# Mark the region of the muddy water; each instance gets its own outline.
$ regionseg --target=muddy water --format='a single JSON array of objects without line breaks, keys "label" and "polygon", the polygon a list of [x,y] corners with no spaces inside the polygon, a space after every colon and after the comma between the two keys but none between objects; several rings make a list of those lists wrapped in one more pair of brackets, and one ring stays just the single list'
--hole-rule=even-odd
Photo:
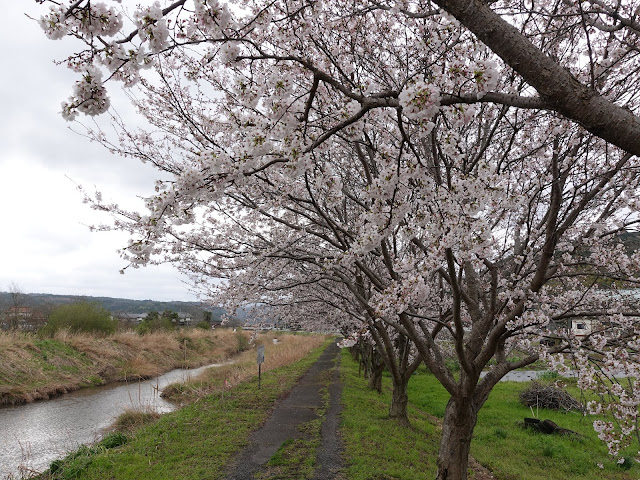
[{"label": "muddy water", "polygon": [[51,400],[16,406],[0,407],[0,479],[4,479],[12,475],[19,479],[21,469],[40,471],[46,469],[52,460],[58,458],[75,449],[80,445],[96,441],[104,430],[126,409],[137,408],[151,408],[161,413],[172,411],[176,406],[160,397],[159,392],[170,383],[185,380],[196,375],[205,369],[220,365],[212,365],[190,370],[175,370],[152,380],[85,389],[76,391]]}]

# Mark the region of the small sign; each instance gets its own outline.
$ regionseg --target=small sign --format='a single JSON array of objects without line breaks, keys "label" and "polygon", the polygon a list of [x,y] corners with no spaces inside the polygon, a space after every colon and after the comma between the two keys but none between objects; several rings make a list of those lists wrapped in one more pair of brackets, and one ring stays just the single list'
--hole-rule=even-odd
[{"label": "small sign", "polygon": [[260,365],[263,363],[264,363],[264,345],[261,345],[257,347],[257,364]]}]

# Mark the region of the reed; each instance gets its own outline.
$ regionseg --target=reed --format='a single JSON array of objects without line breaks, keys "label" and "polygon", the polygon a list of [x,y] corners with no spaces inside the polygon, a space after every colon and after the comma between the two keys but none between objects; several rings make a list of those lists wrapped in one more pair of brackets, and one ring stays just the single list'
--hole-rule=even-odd
[{"label": "reed", "polygon": [[[182,405],[190,403],[204,396],[216,393],[223,395],[225,391],[253,377],[258,375],[256,345],[265,345],[265,361],[262,365],[261,369],[263,373],[267,373],[271,370],[294,363],[305,357],[309,352],[325,343],[328,337],[324,335],[309,335],[279,334],[270,332],[258,335],[251,349],[236,356],[233,363],[207,369],[198,376],[185,382],[171,384],[164,389],[162,396]],[[278,343],[273,343],[274,339],[278,339]]]},{"label": "reed", "polygon": [[119,432],[127,434],[131,434],[143,426],[153,422],[162,416],[157,412],[150,408],[141,408],[139,409],[128,409],[118,417],[110,429],[116,432]]},{"label": "reed", "polygon": [[61,329],[51,338],[41,338],[34,334],[19,332],[0,332],[0,404],[24,403],[53,396],[71,390],[134,378],[148,378],[176,368],[193,367],[226,360],[238,351],[238,335],[246,335],[229,329],[210,331],[199,329],[183,329],[170,332],[158,332],[142,335],[130,331],[118,332],[110,336],[97,336],[87,333],[74,333]]}]

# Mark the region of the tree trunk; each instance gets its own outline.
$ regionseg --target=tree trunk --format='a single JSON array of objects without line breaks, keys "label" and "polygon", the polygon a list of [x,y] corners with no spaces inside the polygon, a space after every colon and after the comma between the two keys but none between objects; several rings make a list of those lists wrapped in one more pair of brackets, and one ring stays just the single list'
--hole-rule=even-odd
[{"label": "tree trunk", "polygon": [[389,416],[397,420],[401,424],[407,426],[409,425],[408,413],[407,409],[408,401],[407,389],[408,383],[408,378],[403,377],[400,379],[393,379],[393,385],[392,400],[389,412]]},{"label": "tree trunk", "polygon": [[472,434],[477,421],[477,413],[469,399],[451,397],[446,407],[442,431],[442,436],[437,461],[437,480],[466,480]]},{"label": "tree trunk", "polygon": [[385,368],[385,365],[377,355],[373,355],[372,358],[369,380],[368,384],[369,388],[373,389],[380,393],[382,392],[382,374]]},{"label": "tree trunk", "polygon": [[372,361],[371,357],[372,353],[372,348],[369,344],[364,342],[361,339],[360,344],[360,366],[359,371],[363,371],[364,378],[370,378],[371,376]]},{"label": "tree trunk", "polygon": [[359,344],[358,346],[354,346],[349,349],[350,352],[354,361],[359,362],[360,362],[360,353],[361,347]]}]

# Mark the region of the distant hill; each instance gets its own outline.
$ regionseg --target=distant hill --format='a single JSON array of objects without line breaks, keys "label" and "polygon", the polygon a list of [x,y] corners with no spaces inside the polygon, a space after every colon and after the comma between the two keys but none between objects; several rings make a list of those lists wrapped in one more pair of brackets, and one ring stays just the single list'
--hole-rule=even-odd
[{"label": "distant hill", "polygon": [[[143,314],[152,311],[160,312],[167,310],[178,312],[189,313],[196,318],[201,318],[205,311],[210,311],[214,321],[219,321],[226,311],[220,307],[210,307],[198,302],[190,302],[174,301],[166,302],[150,300],[136,300],[120,298],[64,295],[31,293],[24,294],[22,305],[34,308],[50,308],[58,305],[82,301],[96,302],[112,313],[134,313]],[[4,310],[12,305],[11,293],[5,292],[0,292],[0,310]]]}]

